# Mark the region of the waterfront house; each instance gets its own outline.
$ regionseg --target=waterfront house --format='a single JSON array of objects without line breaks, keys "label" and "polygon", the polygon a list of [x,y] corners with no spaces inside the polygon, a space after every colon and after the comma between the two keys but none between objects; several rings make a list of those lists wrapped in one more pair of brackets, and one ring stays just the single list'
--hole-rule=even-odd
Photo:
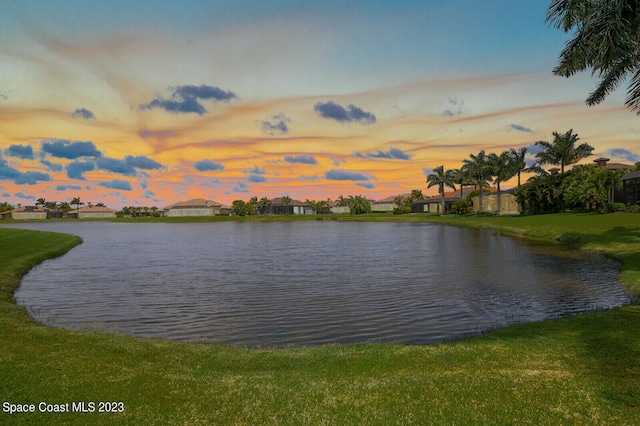
[{"label": "waterfront house", "polygon": [[[422,200],[416,200],[411,203],[411,213],[441,213],[442,205],[442,195],[437,195],[435,196],[429,197]],[[473,188],[463,188],[461,192],[460,190],[454,191],[449,191],[444,193],[445,203],[445,212],[449,212],[453,204],[463,196],[467,196],[470,192],[474,190]]]},{"label": "waterfront house", "polygon": [[[391,196],[386,198],[376,201],[371,202],[371,212],[393,212],[398,206],[395,199],[399,196]],[[412,194],[401,194],[400,196],[404,199],[408,198]]]},{"label": "waterfront house", "polygon": [[275,198],[271,200],[271,205],[260,208],[260,214],[274,214],[287,215],[296,214],[294,215],[303,214],[315,214],[313,207],[303,202],[298,200],[292,199],[288,203],[284,204],[281,197],[279,198]]},{"label": "waterfront house", "polygon": [[[494,188],[491,189],[496,192],[487,193],[483,193],[482,207],[481,212],[486,213],[491,213],[501,215],[517,215],[521,214],[521,210],[514,194],[515,189],[500,191],[500,213],[497,212],[497,201],[498,195]],[[474,212],[478,212],[479,202],[479,196],[474,196],[472,199]]]},{"label": "waterfront house", "polygon": [[347,205],[338,205],[338,201],[331,201],[329,205],[329,210],[331,213],[338,214],[349,214],[350,212],[350,207]]},{"label": "waterfront house", "polygon": [[116,218],[116,211],[107,207],[99,206],[88,205],[81,208],[70,213],[77,214],[79,219],[102,218]]},{"label": "waterfront house", "polygon": [[216,215],[229,214],[231,210],[230,207],[225,206],[213,200],[211,200],[198,198],[176,203],[166,207],[165,210],[165,215],[168,217],[204,216],[212,216]]},{"label": "waterfront house", "polygon": [[624,175],[621,179],[623,186],[622,190],[618,193],[620,194],[616,201],[623,202],[628,205],[640,203],[640,171],[635,171]]},{"label": "waterfront house", "polygon": [[17,208],[11,210],[11,218],[18,220],[43,220],[47,218],[47,211],[40,206],[23,206],[19,204]]}]

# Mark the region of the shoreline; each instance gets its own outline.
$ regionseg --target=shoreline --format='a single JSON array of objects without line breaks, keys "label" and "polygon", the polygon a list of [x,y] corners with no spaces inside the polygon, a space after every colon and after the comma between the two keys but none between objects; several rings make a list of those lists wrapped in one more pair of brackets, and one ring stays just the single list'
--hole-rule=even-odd
[{"label": "shoreline", "polygon": [[[63,403],[78,401],[122,401],[123,411],[115,413],[0,413],[11,421],[115,424],[120,423],[317,424],[325,422],[345,424],[450,423],[520,423],[524,419],[531,423],[630,424],[640,422],[640,337],[637,332],[640,321],[640,303],[577,316],[506,327],[483,336],[431,345],[368,344],[356,345],[332,345],[278,349],[248,349],[225,346],[162,341],[96,333],[82,333],[40,325],[15,304],[11,296],[23,273],[43,260],[64,253],[79,243],[77,236],[2,228],[0,234],[2,262],[0,278],[0,349],[0,391],[5,401],[16,404]],[[640,288],[640,214],[627,218],[627,223],[602,216],[559,216],[536,218],[430,217],[428,221],[450,225],[488,227],[515,234],[571,242],[578,249],[598,251],[620,259],[625,288]],[[512,232],[519,225],[521,232]]]}]

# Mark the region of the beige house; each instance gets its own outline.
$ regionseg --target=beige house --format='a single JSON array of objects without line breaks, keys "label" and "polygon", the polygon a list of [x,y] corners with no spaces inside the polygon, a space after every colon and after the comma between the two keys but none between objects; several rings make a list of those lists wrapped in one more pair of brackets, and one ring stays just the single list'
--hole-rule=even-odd
[{"label": "beige house", "polygon": [[112,209],[106,207],[89,205],[90,206],[85,206],[76,211],[71,212],[73,213],[77,213],[79,219],[100,218],[116,218],[116,211]]},{"label": "beige house", "polygon": [[[391,196],[380,200],[371,202],[371,212],[393,212],[398,206],[395,200],[397,196]],[[407,198],[412,194],[401,194],[403,199]]]},{"label": "beige house", "polygon": [[211,216],[225,214],[229,214],[231,209],[213,200],[199,199],[199,198],[173,204],[165,208],[165,215],[168,217],[204,216]]},{"label": "beige house", "polygon": [[11,211],[11,218],[18,220],[43,220],[47,218],[47,213],[45,209],[39,206],[25,206],[17,205],[19,206]]}]

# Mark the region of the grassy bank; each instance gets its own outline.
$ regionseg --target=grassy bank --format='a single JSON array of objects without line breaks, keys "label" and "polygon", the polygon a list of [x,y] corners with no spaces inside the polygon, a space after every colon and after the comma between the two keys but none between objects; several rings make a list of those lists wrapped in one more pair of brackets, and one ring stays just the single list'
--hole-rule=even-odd
[{"label": "grassy bank", "polygon": [[[0,414],[0,421],[45,423],[226,424],[628,424],[640,424],[640,304],[559,320],[514,326],[478,338],[427,346],[391,345],[360,345],[293,348],[284,350],[247,349],[146,340],[122,336],[72,332],[38,325],[13,303],[11,295],[22,273],[45,258],[61,254],[79,242],[74,236],[0,228],[0,400],[15,404],[35,404],[35,413]],[[486,226],[537,237],[563,240],[585,249],[597,250],[621,259],[624,284],[638,295],[640,271],[640,215],[562,215],[508,218],[482,217],[373,216],[362,220],[427,220],[463,226]],[[40,401],[54,408],[88,401],[98,402],[123,401],[123,413],[39,413]]]}]

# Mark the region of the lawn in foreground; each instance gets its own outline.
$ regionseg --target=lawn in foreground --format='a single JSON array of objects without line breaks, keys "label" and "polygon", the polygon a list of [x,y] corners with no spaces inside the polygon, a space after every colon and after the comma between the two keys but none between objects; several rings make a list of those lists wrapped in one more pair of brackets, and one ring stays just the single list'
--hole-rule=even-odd
[{"label": "lawn in foreground", "polygon": [[[546,322],[512,326],[478,338],[427,346],[369,344],[278,349],[246,349],[215,345],[186,344],[93,333],[80,333],[38,325],[12,302],[12,293],[22,273],[45,258],[61,254],[80,241],[68,235],[0,228],[0,399],[10,404],[35,404],[35,413],[0,414],[0,421],[49,423],[228,424],[459,424],[504,423],[636,424],[640,422],[640,304],[617,309]],[[557,215],[526,218],[429,217],[430,220],[468,226],[491,226],[546,238],[560,238],[585,248],[599,250],[623,260],[624,284],[637,290],[640,273],[640,215],[575,216]],[[125,409],[120,413],[40,413],[38,403],[65,404],[95,402],[122,401]],[[425,220],[426,216],[406,216],[405,220]]]}]

